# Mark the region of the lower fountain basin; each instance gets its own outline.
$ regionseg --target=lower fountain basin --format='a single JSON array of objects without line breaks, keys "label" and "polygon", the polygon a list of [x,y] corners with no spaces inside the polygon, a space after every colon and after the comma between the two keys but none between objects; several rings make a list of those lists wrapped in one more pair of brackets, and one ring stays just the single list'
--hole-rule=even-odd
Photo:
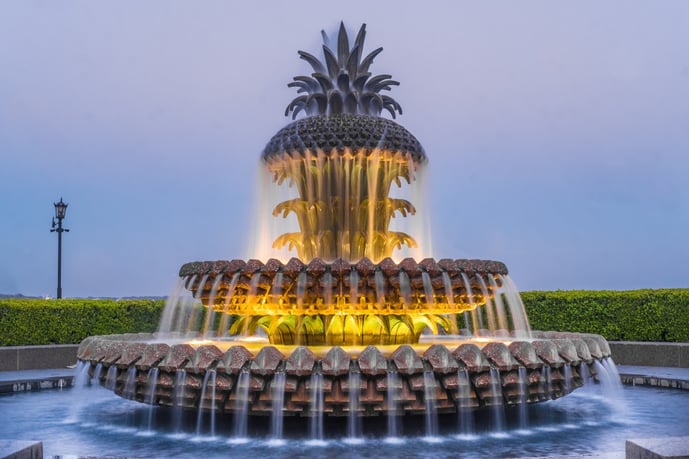
[{"label": "lower fountain basin", "polygon": [[[560,398],[581,386],[586,378],[596,378],[595,363],[610,358],[610,347],[600,335],[534,331],[532,339],[503,337],[493,338],[429,337],[414,345],[353,347],[327,346],[273,346],[259,339],[209,340],[147,334],[94,336],[83,340],[78,351],[78,359],[89,366],[89,375],[119,396],[149,404],[207,410],[219,413],[235,413],[241,410],[250,415],[268,415],[274,411],[275,384],[279,379],[284,386],[280,394],[283,415],[312,417],[317,414],[334,417],[347,416],[353,410],[360,416],[422,414],[431,409],[438,413],[453,413],[470,408],[533,403]],[[318,392],[322,394],[322,407],[312,403]]]}]

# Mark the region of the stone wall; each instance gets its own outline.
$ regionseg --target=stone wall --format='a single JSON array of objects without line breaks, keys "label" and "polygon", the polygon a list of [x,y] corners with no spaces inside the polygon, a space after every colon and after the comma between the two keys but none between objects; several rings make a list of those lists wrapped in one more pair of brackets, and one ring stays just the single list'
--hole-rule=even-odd
[{"label": "stone wall", "polygon": [[612,353],[612,357],[616,364],[622,365],[651,366],[660,367],[689,368],[689,343],[671,343],[649,342],[618,342],[610,341],[609,343]]},{"label": "stone wall", "polygon": [[14,371],[63,368],[69,366],[75,365],[77,361],[76,357],[78,345],[67,345],[24,346],[0,347],[0,371]]}]

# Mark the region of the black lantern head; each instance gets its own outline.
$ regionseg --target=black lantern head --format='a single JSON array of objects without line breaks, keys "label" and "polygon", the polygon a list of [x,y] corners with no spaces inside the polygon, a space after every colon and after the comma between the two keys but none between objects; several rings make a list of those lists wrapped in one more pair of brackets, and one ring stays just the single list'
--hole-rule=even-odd
[{"label": "black lantern head", "polygon": [[65,217],[66,211],[68,204],[63,202],[62,197],[58,203],[54,203],[55,209],[55,217],[59,220],[63,219]]}]

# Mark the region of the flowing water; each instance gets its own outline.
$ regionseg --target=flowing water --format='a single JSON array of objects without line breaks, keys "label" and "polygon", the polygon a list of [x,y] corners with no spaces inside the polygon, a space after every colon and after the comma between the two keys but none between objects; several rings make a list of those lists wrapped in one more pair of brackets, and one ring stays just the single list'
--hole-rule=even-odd
[{"label": "flowing water", "polygon": [[[382,418],[361,419],[364,438],[354,446],[346,441],[348,428],[346,421],[329,423],[323,447],[310,446],[311,433],[307,423],[294,421],[285,424],[283,435],[285,442],[278,447],[272,444],[271,417],[253,417],[246,430],[253,440],[242,444],[236,443],[230,415],[219,415],[216,434],[201,432],[201,441],[194,441],[196,430],[196,413],[188,411],[183,414],[180,432],[175,433],[170,408],[158,407],[153,413],[153,435],[147,435],[149,407],[140,403],[121,399],[103,388],[93,385],[80,390],[44,391],[0,396],[0,410],[5,418],[0,428],[0,437],[21,440],[43,439],[45,457],[74,456],[169,457],[216,459],[232,455],[236,457],[349,457],[356,455],[363,457],[423,457],[432,458],[553,456],[568,455],[599,455],[612,452],[624,455],[624,441],[629,438],[689,435],[686,415],[689,411],[689,395],[687,391],[625,386],[620,399],[627,408],[626,417],[620,418],[608,402],[600,384],[586,386],[561,399],[528,406],[526,428],[515,411],[507,409],[501,437],[492,436],[494,426],[490,412],[470,411],[474,435],[461,435],[465,427],[456,415],[439,415],[438,435],[444,441],[430,445],[422,440],[427,435],[423,416],[399,418],[400,435],[398,443],[386,442],[387,422]],[[70,409],[77,399],[86,401],[76,420],[70,418]]]},{"label": "flowing water", "polygon": [[273,402],[271,417],[272,417],[271,424],[271,438],[277,442],[282,441],[283,435],[283,410],[285,386],[286,376],[284,372],[279,372],[274,375],[272,386],[272,398]]},{"label": "flowing water", "polygon": [[314,372],[311,376],[310,382],[311,390],[311,398],[310,409],[311,415],[309,419],[310,429],[310,440],[316,445],[322,444],[324,437],[324,401],[323,378],[323,374],[319,372]]}]

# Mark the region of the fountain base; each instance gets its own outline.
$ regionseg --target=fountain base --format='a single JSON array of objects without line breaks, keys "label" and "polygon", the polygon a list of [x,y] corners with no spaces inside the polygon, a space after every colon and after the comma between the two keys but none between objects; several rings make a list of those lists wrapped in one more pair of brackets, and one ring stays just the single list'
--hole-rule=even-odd
[{"label": "fountain base", "polygon": [[[353,410],[357,416],[424,414],[430,407],[438,414],[499,405],[516,405],[557,399],[581,386],[586,378],[596,377],[595,363],[610,358],[610,349],[606,340],[600,335],[535,331],[532,339],[508,338],[490,338],[431,337],[415,345],[351,347],[335,347],[274,346],[255,340],[195,340],[178,336],[143,334],[96,336],[87,338],[79,346],[78,359],[90,365],[89,375],[120,396],[149,404],[198,410],[235,413],[243,410],[249,415],[272,415],[277,375],[284,376],[284,391],[280,393],[283,414],[289,416],[348,416]],[[322,395],[322,408],[315,408],[313,400]],[[322,375],[315,384],[314,375]]]}]

